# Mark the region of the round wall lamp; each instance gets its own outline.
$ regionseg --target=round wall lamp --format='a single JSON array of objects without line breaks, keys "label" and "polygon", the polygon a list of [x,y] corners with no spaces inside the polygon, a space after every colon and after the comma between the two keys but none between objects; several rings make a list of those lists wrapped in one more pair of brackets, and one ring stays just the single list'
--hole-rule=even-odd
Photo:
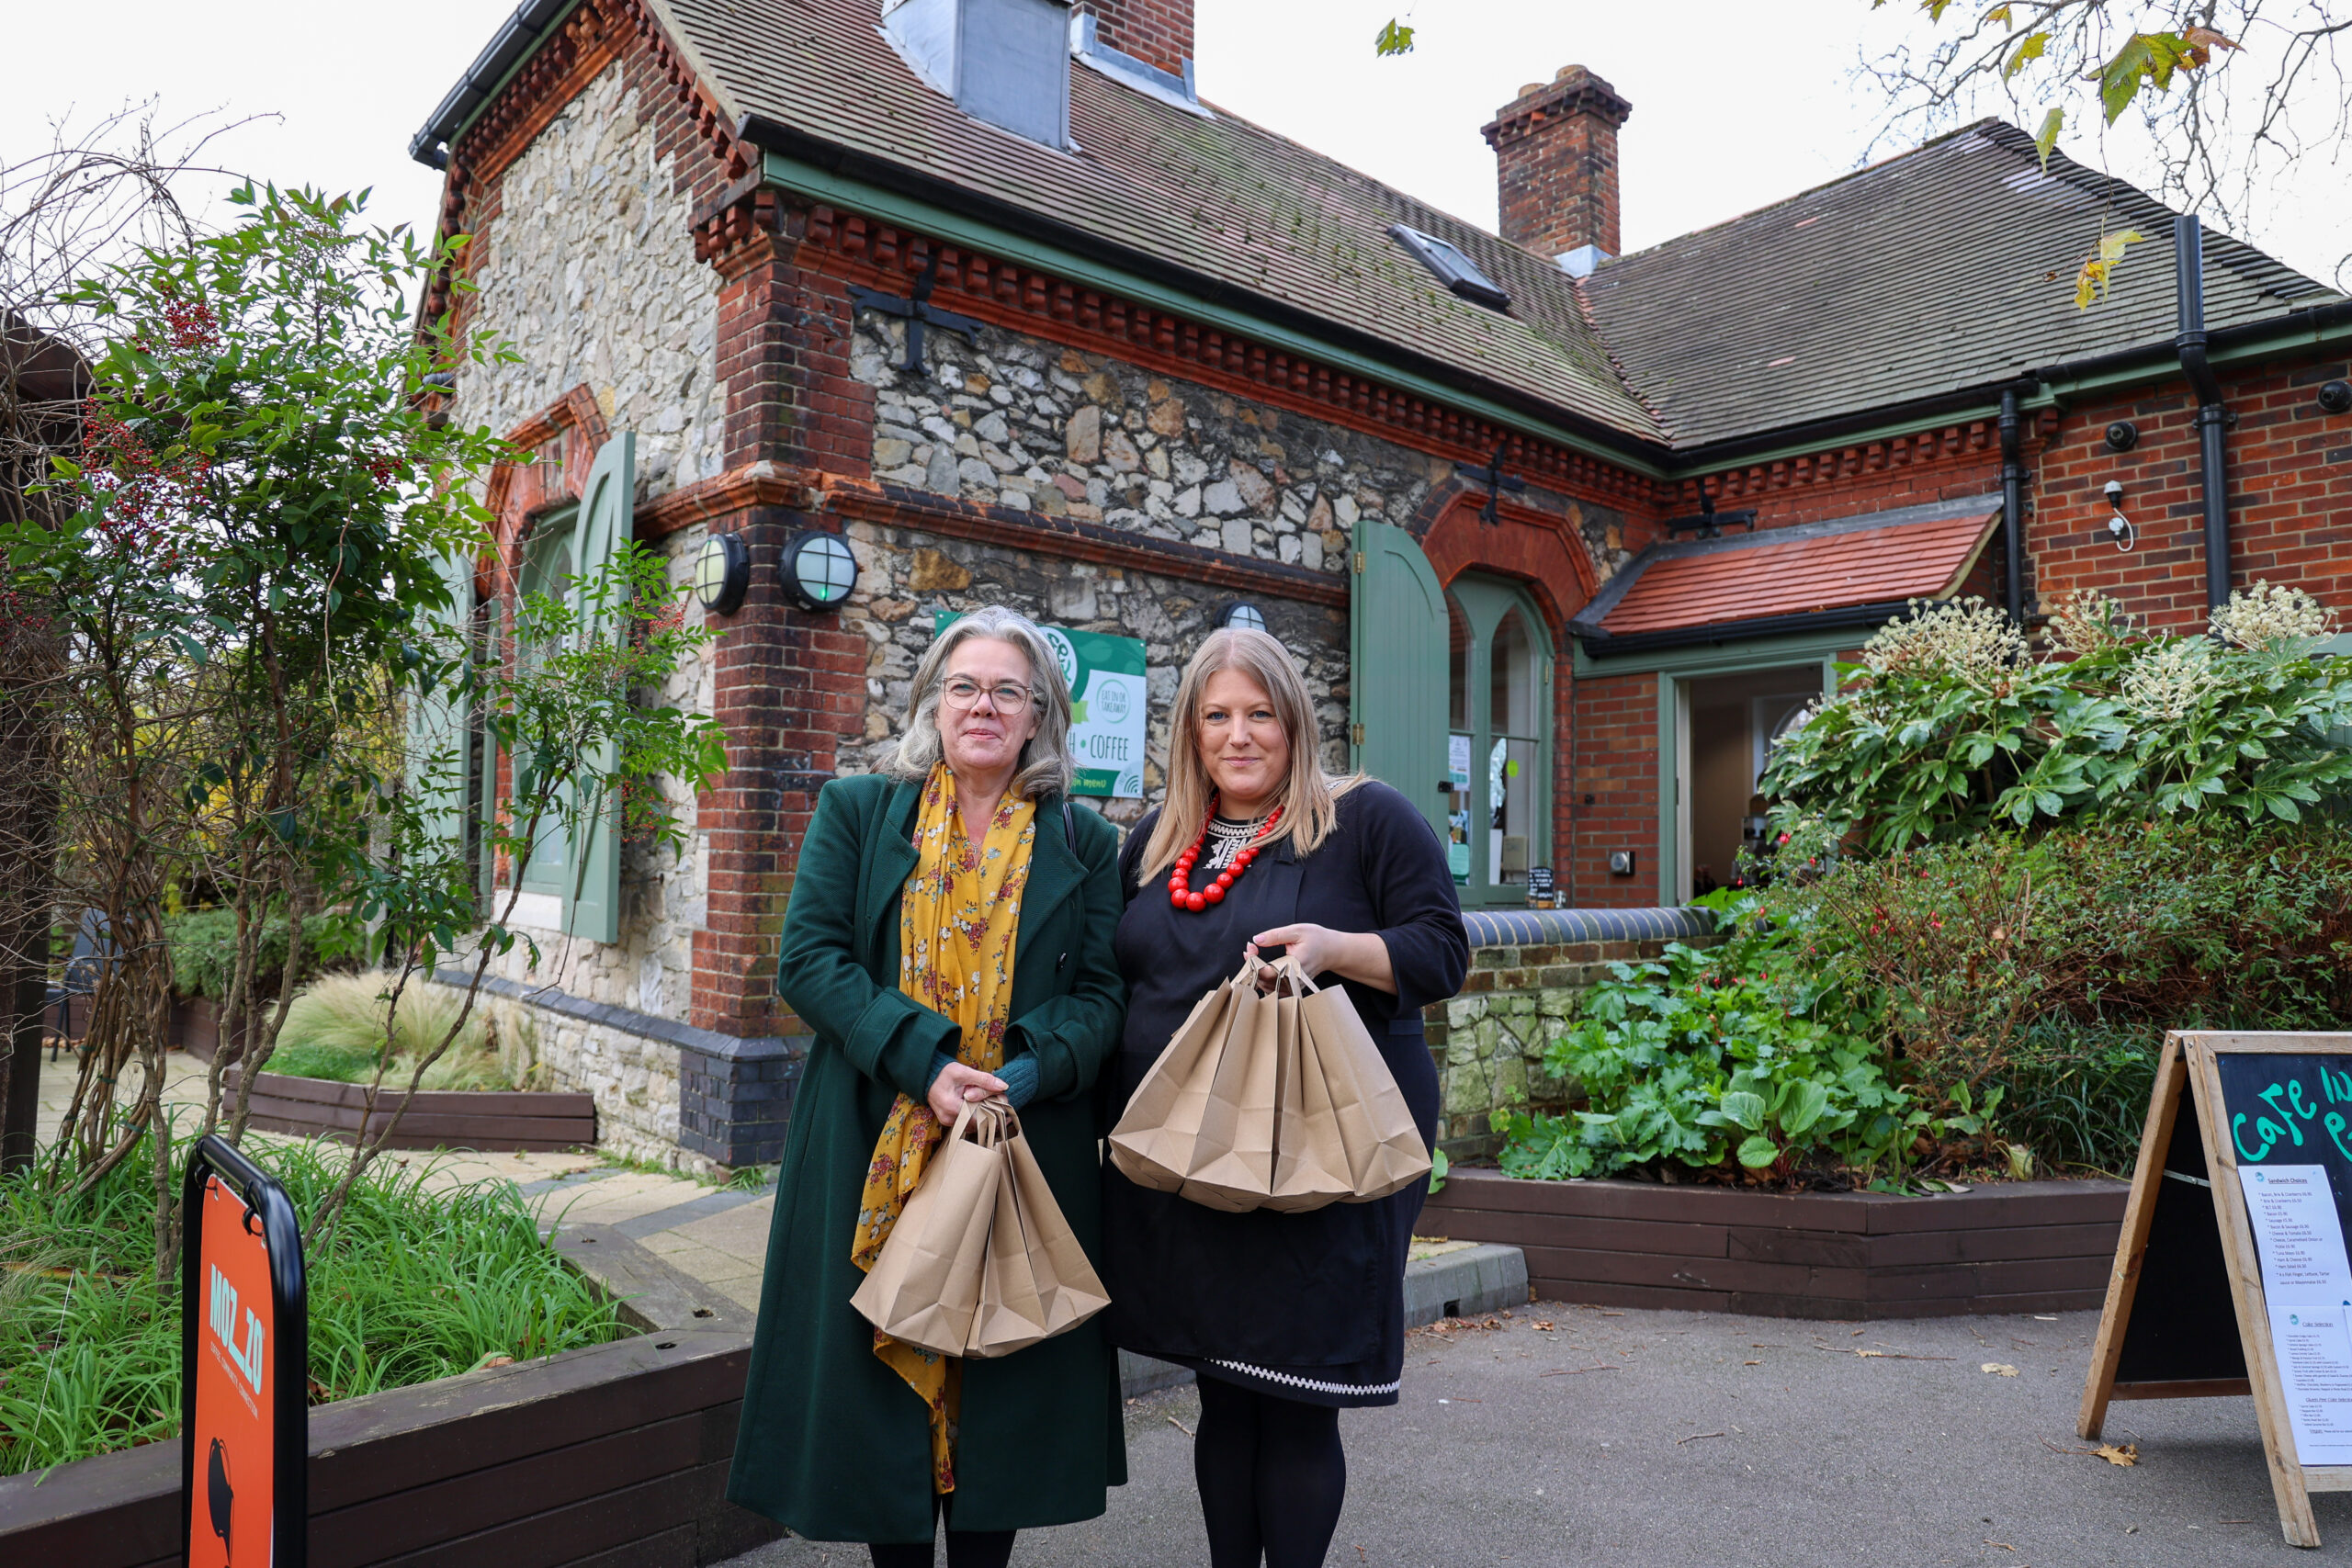
[{"label": "round wall lamp", "polygon": [[741,606],[748,591],[750,572],[749,550],[739,535],[729,534],[710,536],[695,558],[694,581],[696,597],[706,613],[729,615]]},{"label": "round wall lamp", "polygon": [[1233,601],[1220,607],[1216,615],[1216,625],[1218,629],[1252,630],[1265,633],[1269,629],[1265,616],[1259,606],[1248,601]]},{"label": "round wall lamp", "polygon": [[2118,421],[2108,425],[2105,432],[2105,445],[2109,451],[2120,453],[2131,450],[2138,445],[2139,434],[2135,424],[2128,421]]},{"label": "round wall lamp", "polygon": [[795,534],[786,544],[783,558],[784,585],[793,601],[804,610],[819,612],[840,608],[854,585],[858,570],[855,558],[844,542],[835,534],[811,530]]}]

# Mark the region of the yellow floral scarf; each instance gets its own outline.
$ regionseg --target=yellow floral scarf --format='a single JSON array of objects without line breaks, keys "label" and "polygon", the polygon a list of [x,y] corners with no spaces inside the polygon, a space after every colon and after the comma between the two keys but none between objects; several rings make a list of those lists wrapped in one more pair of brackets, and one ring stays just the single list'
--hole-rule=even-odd
[{"label": "yellow floral scarf", "polygon": [[[958,815],[953,775],[944,762],[935,765],[923,786],[915,835],[917,863],[901,890],[899,990],[955,1021],[962,1032],[956,1060],[992,1074],[1002,1065],[1021,904],[1035,836],[1035,804],[1007,795],[987,825],[977,852]],[[896,1100],[875,1148],[861,1200],[852,1262],[869,1271],[944,1131],[926,1103],[902,1094]],[[960,1360],[904,1343],[876,1330],[874,1350],[929,1406],[935,1492],[954,1491],[953,1446],[960,1393]]]}]

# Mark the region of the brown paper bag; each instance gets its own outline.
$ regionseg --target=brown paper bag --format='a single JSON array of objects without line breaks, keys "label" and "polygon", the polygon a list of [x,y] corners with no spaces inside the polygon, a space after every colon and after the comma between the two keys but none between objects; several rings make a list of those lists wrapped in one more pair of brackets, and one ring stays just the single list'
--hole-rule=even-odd
[{"label": "brown paper bag", "polygon": [[[1011,1195],[1011,1224],[1003,1196],[989,1237],[991,1270],[1004,1257],[1008,1272],[1027,1282],[1034,1292],[1035,1331],[1027,1344],[1068,1331],[1107,1306],[1110,1298],[1061,1211],[1016,1121],[1012,1134],[1004,1146],[1008,1163],[1000,1193]],[[977,1356],[1004,1354],[1022,1346],[991,1341],[989,1348],[976,1346],[968,1353]],[[989,1318],[993,1333],[1008,1332],[1013,1314]],[[1012,1268],[1008,1256],[1017,1236],[1022,1256],[1018,1269]]]},{"label": "brown paper bag", "polygon": [[994,1221],[1005,1163],[1000,1118],[982,1105],[968,1102],[928,1166],[851,1304],[879,1330],[926,1349],[956,1356],[965,1353],[980,1299],[990,1229]]},{"label": "brown paper bag", "polygon": [[1353,1191],[1343,1201],[1365,1201],[1389,1195],[1429,1175],[1431,1158],[1395,1077],[1343,988],[1313,989],[1298,1004],[1302,1030],[1310,1039],[1329,1099],[1332,1131],[1343,1151]]},{"label": "brown paper bag", "polygon": [[1029,1218],[1012,1168],[1015,1145],[1027,1151],[1010,1106],[994,1100],[986,1102],[1012,1131],[999,1146],[1005,1162],[997,1186],[992,1216],[987,1236],[978,1302],[962,1354],[982,1359],[1011,1354],[1047,1337],[1046,1314],[1033,1261]]},{"label": "brown paper bag", "polygon": [[1191,1163],[1179,1195],[1213,1209],[1238,1213],[1261,1208],[1272,1187],[1278,1102],[1282,1009],[1286,999],[1295,1011],[1295,999],[1259,995],[1252,978],[1227,982],[1233,993],[1224,1043],[1208,1086]]},{"label": "brown paper bag", "polygon": [[1139,1186],[1179,1192],[1194,1162],[1195,1147],[1237,1002],[1244,993],[1254,995],[1254,983],[1243,977],[1254,974],[1255,964],[1245,964],[1242,975],[1208,991],[1199,1001],[1142,1079],[1109,1139],[1111,1162]]},{"label": "brown paper bag", "polygon": [[1279,1028],[1278,1112],[1273,1181],[1262,1207],[1283,1213],[1306,1212],[1351,1196],[1355,1186],[1315,1037],[1305,1025],[1304,1004],[1317,993],[1311,981],[1286,957],[1278,984]]}]

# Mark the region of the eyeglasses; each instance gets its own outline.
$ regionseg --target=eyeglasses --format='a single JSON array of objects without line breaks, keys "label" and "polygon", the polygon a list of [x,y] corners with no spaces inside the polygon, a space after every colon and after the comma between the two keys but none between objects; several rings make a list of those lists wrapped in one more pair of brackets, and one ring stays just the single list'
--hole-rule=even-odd
[{"label": "eyeglasses", "polygon": [[984,692],[989,698],[993,707],[1000,712],[1018,709],[1030,704],[1035,699],[1032,688],[1019,682],[1008,681],[987,686],[967,677],[956,676],[948,679],[943,689],[944,700],[949,707],[958,710],[968,710],[977,705]]}]

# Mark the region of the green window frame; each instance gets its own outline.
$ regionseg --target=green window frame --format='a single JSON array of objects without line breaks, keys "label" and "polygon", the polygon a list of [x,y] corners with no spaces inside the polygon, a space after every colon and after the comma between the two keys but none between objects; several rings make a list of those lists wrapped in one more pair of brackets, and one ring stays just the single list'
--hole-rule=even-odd
[{"label": "green window frame", "polygon": [[[560,601],[571,597],[580,544],[577,504],[548,512],[537,520],[518,550],[516,582],[517,600],[535,593]],[[560,812],[550,811],[520,881],[524,891],[564,897],[571,894],[576,865]],[[510,806],[518,825],[529,815],[526,794],[540,782],[526,778],[519,758],[509,778]],[[518,642],[514,650],[514,659],[526,665],[537,657],[537,649]],[[569,799],[569,782],[560,781],[554,786]]]},{"label": "green window frame", "polygon": [[[1527,588],[1517,582],[1465,571],[1447,587],[1453,625],[1449,639],[1447,783],[1454,786],[1447,816],[1448,852],[1464,906],[1524,905],[1528,867],[1553,865],[1552,821],[1556,650],[1542,611]],[[1459,767],[1465,746],[1469,767]]]}]

